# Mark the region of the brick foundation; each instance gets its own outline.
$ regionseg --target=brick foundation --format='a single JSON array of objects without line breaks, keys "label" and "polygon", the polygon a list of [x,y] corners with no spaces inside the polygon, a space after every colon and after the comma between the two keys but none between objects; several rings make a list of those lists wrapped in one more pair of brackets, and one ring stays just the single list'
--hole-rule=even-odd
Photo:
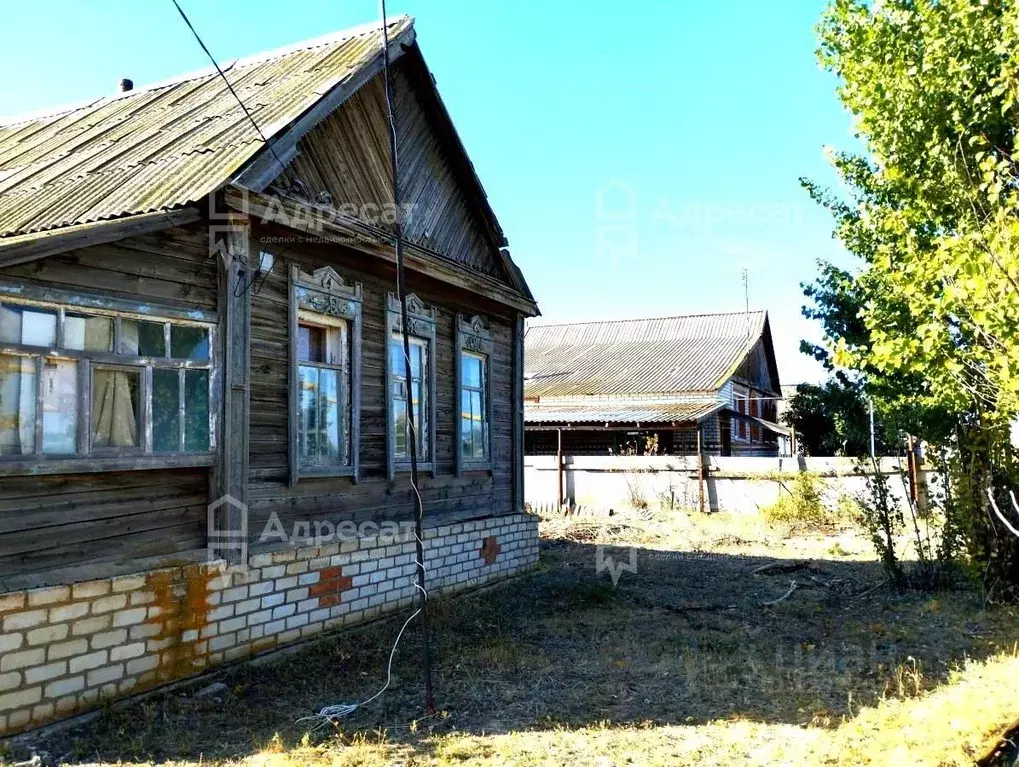
[{"label": "brick foundation", "polygon": [[[191,565],[63,586],[0,594],[0,736],[9,735],[93,708],[102,699],[123,697],[200,673],[212,666],[266,652],[337,627],[352,625],[409,605],[415,597],[414,541],[383,545],[372,539],[251,555],[248,571],[224,579],[214,566]],[[513,515],[426,529],[425,558],[430,594],[479,585],[523,570],[538,560],[538,518]]]}]

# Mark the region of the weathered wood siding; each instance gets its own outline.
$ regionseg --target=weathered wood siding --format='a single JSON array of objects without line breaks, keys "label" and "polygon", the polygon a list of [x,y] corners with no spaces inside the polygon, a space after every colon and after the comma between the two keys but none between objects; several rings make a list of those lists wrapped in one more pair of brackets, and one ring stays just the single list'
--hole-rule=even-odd
[{"label": "weathered wood siding", "polygon": [[[249,531],[256,544],[272,512],[277,513],[289,534],[295,521],[396,520],[409,518],[415,508],[408,475],[401,472],[391,484],[386,478],[385,387],[385,295],[396,288],[391,274],[358,270],[365,258],[338,246],[286,250],[285,257],[308,272],[325,265],[333,266],[346,280],[363,283],[360,482],[347,478],[301,478],[294,489],[288,485],[288,448],[289,430],[287,405],[288,321],[286,270],[279,265],[252,297],[252,369],[250,446]],[[454,319],[456,311],[482,313],[486,308],[473,305],[467,293],[453,296],[433,282],[426,284],[409,274],[409,289],[437,310],[436,443],[436,476],[422,472],[419,485],[429,523],[512,512],[512,322],[488,312],[496,345],[490,367],[492,391],[493,472],[466,472],[459,480],[455,474],[455,436],[458,428],[454,403]]]},{"label": "weathered wood siding", "polygon": [[0,582],[8,576],[87,563],[94,564],[169,554],[204,547],[208,486],[206,469],[179,469],[48,476],[5,477],[0,482]]},{"label": "weathered wood siding", "polygon": [[759,340],[741,364],[734,375],[733,379],[752,388],[763,396],[776,396],[780,393],[773,390],[772,382],[764,340]]},{"label": "weathered wood siding", "polygon": [[[467,202],[442,147],[441,139],[412,85],[403,60],[394,66],[393,95],[399,143],[399,168],[401,203],[409,212],[403,223],[406,239],[446,256],[453,261],[502,280],[507,279],[496,248]],[[391,166],[384,83],[380,74],[360,89],[351,98],[299,142],[297,155],[276,183],[285,186],[299,180],[313,200],[326,191],[335,206],[352,205],[363,220],[380,215],[379,205],[388,206],[392,200]],[[381,217],[376,224],[392,230],[391,221]]]},{"label": "weathered wood siding", "polygon": [[[0,580],[8,575],[102,561],[117,561],[168,554],[204,546],[209,469],[151,470],[0,478]],[[217,303],[217,261],[209,254],[207,230],[196,225],[79,250],[0,270],[0,280],[24,282],[74,292],[167,306],[215,311]]]}]

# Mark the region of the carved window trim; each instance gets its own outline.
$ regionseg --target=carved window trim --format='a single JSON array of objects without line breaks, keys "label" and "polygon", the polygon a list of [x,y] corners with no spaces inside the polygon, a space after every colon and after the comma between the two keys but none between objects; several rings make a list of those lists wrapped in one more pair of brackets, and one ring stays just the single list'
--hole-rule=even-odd
[{"label": "carved window trim", "polygon": [[[291,487],[302,477],[352,477],[355,482],[359,480],[360,428],[362,363],[362,331],[363,287],[360,282],[348,283],[331,267],[322,267],[308,274],[292,263],[289,274],[289,315],[288,436],[290,479]],[[345,409],[341,416],[350,420],[344,432],[349,435],[349,463],[333,465],[302,463],[299,451],[300,406],[298,345],[299,339],[299,327],[302,314],[347,320],[349,324],[350,359],[349,370],[349,411]]]},{"label": "carved window trim", "polygon": [[[454,375],[455,387],[454,412],[455,416],[454,435],[456,458],[456,471],[459,478],[466,471],[491,471],[493,467],[492,408],[492,394],[491,375],[494,344],[490,325],[486,319],[478,315],[457,314],[455,321],[456,336],[455,345]],[[464,460],[461,429],[462,425],[461,406],[463,389],[462,382],[462,359],[465,352],[484,357],[484,395],[486,446],[487,459],[480,461]]]},{"label": "carved window trim", "polygon": [[[418,471],[428,471],[435,477],[436,455],[436,312],[435,307],[427,307],[414,293],[406,296],[408,331],[409,335],[427,342],[428,367],[427,374],[427,395],[428,433],[423,436],[429,446],[429,461],[418,461]],[[400,302],[395,293],[389,292],[386,299],[385,376],[386,439],[387,477],[391,482],[397,473],[411,471],[410,461],[396,460],[393,436],[393,379],[390,360],[390,344],[394,337],[402,338],[402,315]]]}]

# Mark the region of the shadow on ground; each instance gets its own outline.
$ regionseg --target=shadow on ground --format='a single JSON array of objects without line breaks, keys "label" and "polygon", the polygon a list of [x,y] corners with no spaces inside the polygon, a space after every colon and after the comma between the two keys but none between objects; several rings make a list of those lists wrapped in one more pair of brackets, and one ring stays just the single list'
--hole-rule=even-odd
[{"label": "shadow on ground", "polygon": [[[433,601],[433,651],[437,717],[423,717],[419,632],[409,628],[395,655],[393,686],[375,702],[344,721],[343,734],[385,732],[389,742],[407,741],[426,751],[425,734],[446,732],[489,733],[598,724],[695,724],[732,717],[770,723],[831,725],[884,697],[909,697],[944,681],[952,668],[966,657],[979,659],[1013,646],[1013,616],[1006,610],[984,610],[973,594],[958,592],[934,596],[890,593],[876,562],[819,561],[792,571],[784,565],[754,574],[775,559],[612,547],[601,549],[616,562],[635,563],[636,572],[621,572],[616,586],[607,571],[596,572],[597,547],[562,541],[543,541],[539,570],[483,592]],[[221,698],[200,698],[181,690],[104,712],[96,721],[35,744],[38,749],[70,763],[238,760],[265,749],[277,736],[277,747],[298,744],[310,725],[295,722],[326,705],[365,699],[383,683],[389,652],[404,615],[332,637],[269,664],[236,666],[217,675],[228,689]],[[761,604],[786,595],[793,580],[799,585],[787,599],[767,608]],[[311,742],[334,735],[332,727],[312,735]]]}]

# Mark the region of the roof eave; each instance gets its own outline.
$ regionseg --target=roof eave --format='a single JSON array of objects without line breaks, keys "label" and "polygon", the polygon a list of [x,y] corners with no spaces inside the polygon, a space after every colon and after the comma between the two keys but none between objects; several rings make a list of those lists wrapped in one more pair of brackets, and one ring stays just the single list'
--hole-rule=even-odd
[{"label": "roof eave", "polygon": [[170,210],[163,210],[131,215],[0,238],[0,268],[33,261],[82,247],[103,244],[129,237],[158,231],[195,222],[201,218],[201,214],[195,206]]}]

